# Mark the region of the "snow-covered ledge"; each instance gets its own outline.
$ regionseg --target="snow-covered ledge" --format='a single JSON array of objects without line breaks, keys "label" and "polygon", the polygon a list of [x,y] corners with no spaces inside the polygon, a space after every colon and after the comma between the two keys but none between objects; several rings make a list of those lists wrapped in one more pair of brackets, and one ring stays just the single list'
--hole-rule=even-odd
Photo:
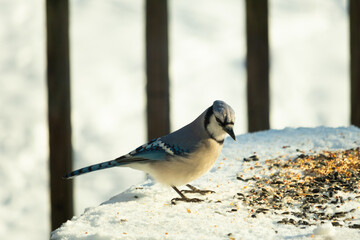
[{"label": "snow-covered ledge", "polygon": [[[337,128],[317,127],[319,128],[287,128],[283,130],[272,130],[237,136],[237,143],[227,138],[222,152],[213,169],[202,177],[191,184],[200,188],[213,190],[217,193],[209,194],[204,196],[192,194],[187,196],[205,199],[200,203],[188,203],[180,202],[175,205],[171,204],[171,199],[178,196],[173,190],[155,183],[150,180],[141,185],[132,187],[126,191],[115,196],[99,206],[86,209],[84,213],[65,223],[51,234],[51,239],[67,240],[72,239],[294,239],[308,239],[308,237],[334,239],[360,239],[360,231],[354,228],[360,227],[360,200],[357,187],[351,193],[336,192],[331,197],[340,201],[335,203],[313,204],[309,210],[322,211],[323,215],[316,216],[317,220],[305,218],[295,214],[305,210],[298,203],[294,202],[293,206],[286,205],[280,209],[264,207],[250,203],[244,200],[256,191],[273,191],[272,185],[265,183],[263,189],[252,188],[257,179],[270,179],[277,170],[269,166],[269,162],[277,160],[281,163],[302,154],[303,156],[321,153],[325,150],[335,151],[360,147],[360,129],[355,127]],[[270,201],[276,197],[270,198],[269,194],[260,196]],[[318,197],[316,188],[311,196]],[[321,220],[325,215],[328,219]]]}]

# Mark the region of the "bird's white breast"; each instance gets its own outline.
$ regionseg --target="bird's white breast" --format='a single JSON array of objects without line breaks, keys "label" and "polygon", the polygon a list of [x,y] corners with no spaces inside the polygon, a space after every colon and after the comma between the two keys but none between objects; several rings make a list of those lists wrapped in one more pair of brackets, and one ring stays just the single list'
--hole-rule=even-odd
[{"label": "bird's white breast", "polygon": [[178,186],[186,184],[196,179],[206,173],[213,165],[221,152],[222,146],[212,139],[207,139],[200,142],[198,146],[196,151],[190,154],[186,157],[179,156],[172,159],[168,161],[160,161],[151,163],[146,166],[143,166],[141,170],[146,171],[159,182],[171,186]]}]

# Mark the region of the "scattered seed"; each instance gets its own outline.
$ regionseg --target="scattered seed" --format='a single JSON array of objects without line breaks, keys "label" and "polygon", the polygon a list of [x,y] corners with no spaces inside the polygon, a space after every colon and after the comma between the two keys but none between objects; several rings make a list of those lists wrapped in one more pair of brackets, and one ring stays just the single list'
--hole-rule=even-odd
[{"label": "scattered seed", "polygon": [[[325,223],[326,221],[330,222],[335,226],[343,226],[338,220],[349,223],[353,218],[345,218],[347,214],[357,210],[352,208],[349,212],[341,211],[329,215],[325,211],[330,204],[334,204],[337,209],[345,203],[360,198],[360,195],[353,197],[344,198],[338,195],[340,192],[349,193],[349,192],[359,194],[358,190],[360,182],[360,148],[359,148],[342,151],[324,151],[318,154],[311,151],[313,155],[305,155],[304,152],[297,149],[301,154],[294,158],[288,159],[283,156],[273,159],[266,160],[265,163],[268,167],[263,169],[272,170],[271,175],[266,177],[256,177],[244,178],[238,173],[237,179],[248,183],[244,193],[238,193],[234,198],[255,210],[255,214],[250,215],[253,217],[260,213],[266,214],[270,213],[274,214],[291,215],[301,220],[284,218],[277,223],[284,224],[290,224],[296,226],[304,226],[317,224],[320,222]],[[283,208],[293,207],[296,203],[300,208],[299,212],[291,212],[287,211],[279,212]],[[255,155],[243,159],[246,162],[257,161],[260,159]],[[360,228],[360,224],[346,225],[351,228]],[[257,162],[255,166],[260,166]]]},{"label": "scattered seed", "polygon": [[338,227],[341,226],[342,228],[342,225],[338,222],[332,222],[332,226]]},{"label": "scattered seed", "polygon": [[360,229],[360,224],[354,224],[352,225],[347,226],[350,228],[359,229]]}]

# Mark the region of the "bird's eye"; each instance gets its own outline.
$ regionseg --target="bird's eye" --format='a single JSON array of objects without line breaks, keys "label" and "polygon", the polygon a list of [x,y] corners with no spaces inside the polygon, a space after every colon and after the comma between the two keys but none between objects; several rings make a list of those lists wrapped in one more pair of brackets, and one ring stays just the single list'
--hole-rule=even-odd
[{"label": "bird's eye", "polygon": [[216,120],[220,126],[223,126],[223,124],[220,119],[219,120],[216,116],[215,118]]}]

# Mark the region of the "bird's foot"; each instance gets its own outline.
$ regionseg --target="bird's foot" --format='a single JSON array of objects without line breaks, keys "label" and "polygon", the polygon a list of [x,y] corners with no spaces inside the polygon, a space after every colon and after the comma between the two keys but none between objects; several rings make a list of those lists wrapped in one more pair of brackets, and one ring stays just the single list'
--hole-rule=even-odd
[{"label": "bird's foot", "polygon": [[188,198],[180,191],[174,186],[171,187],[179,194],[181,198],[173,198],[171,201],[172,204],[176,205],[176,202],[180,201],[187,202],[202,202],[203,200],[196,198]]},{"label": "bird's foot", "polygon": [[185,185],[192,190],[183,190],[180,192],[185,193],[198,193],[202,195],[205,195],[211,193],[215,193],[215,191],[209,190],[202,190],[195,187],[189,184]]},{"label": "bird's foot", "polygon": [[186,198],[173,198],[171,201],[172,204],[174,205],[178,204],[176,203],[180,201],[185,202],[194,202],[192,203],[202,202],[203,200],[196,198],[190,198],[184,197]]}]

